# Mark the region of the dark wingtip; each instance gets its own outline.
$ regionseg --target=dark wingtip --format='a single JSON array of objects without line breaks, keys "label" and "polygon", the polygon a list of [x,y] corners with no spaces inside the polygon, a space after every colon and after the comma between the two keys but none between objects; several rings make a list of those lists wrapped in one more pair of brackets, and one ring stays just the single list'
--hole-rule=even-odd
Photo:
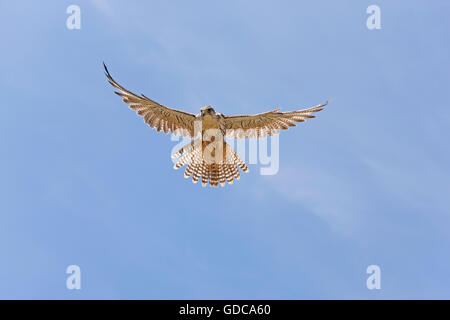
[{"label": "dark wingtip", "polygon": [[110,74],[106,65],[104,61],[103,64],[105,70],[105,74],[108,76],[110,76]]}]

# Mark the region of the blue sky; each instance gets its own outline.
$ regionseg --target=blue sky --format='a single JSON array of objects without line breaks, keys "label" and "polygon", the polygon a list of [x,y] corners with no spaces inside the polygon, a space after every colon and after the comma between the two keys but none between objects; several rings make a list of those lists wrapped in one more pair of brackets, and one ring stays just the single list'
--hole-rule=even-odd
[{"label": "blue sky", "polygon": [[[0,7],[1,62],[0,157],[0,298],[125,299],[311,299],[450,298],[449,213],[450,176],[449,127],[450,24],[447,18],[450,5],[447,1],[281,1],[214,1],[126,2],[97,0],[40,2],[30,1],[1,2]],[[150,129],[114,95],[102,71],[103,60],[118,82],[163,104],[195,113],[207,103],[223,114],[258,113],[278,107],[287,110],[306,108],[333,98],[326,112],[280,135],[280,168],[277,175],[261,176],[257,164],[239,182],[224,188],[203,188],[184,179],[182,171],[173,171],[169,153],[176,142]],[[65,269],[72,264],[81,266],[82,290],[67,290]],[[366,29],[366,8],[373,3],[381,6],[381,30]],[[81,7],[81,30],[66,29],[66,8],[73,3]],[[366,289],[366,267],[373,264],[381,267],[381,290]]]}]

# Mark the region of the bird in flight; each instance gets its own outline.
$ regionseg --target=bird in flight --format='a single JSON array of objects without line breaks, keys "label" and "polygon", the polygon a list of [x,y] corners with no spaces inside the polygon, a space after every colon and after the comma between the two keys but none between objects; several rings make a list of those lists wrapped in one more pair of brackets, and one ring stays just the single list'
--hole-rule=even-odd
[{"label": "bird in flight", "polygon": [[202,107],[199,114],[194,114],[166,107],[148,98],[144,94],[140,96],[124,88],[115,81],[104,63],[105,73],[110,84],[119,91],[115,91],[131,109],[137,112],[151,128],[168,133],[194,139],[171,156],[178,159],[173,167],[177,169],[187,164],[184,175],[186,179],[192,176],[192,183],[201,182],[202,186],[206,186],[209,182],[210,186],[216,187],[219,185],[232,184],[234,179],[240,180],[240,168],[244,173],[249,171],[247,166],[230,145],[225,142],[225,138],[261,138],[274,135],[291,127],[296,126],[294,122],[303,122],[309,118],[316,118],[312,114],[322,110],[328,102],[306,109],[281,113],[278,109],[254,115],[224,115],[216,111],[209,105]]}]

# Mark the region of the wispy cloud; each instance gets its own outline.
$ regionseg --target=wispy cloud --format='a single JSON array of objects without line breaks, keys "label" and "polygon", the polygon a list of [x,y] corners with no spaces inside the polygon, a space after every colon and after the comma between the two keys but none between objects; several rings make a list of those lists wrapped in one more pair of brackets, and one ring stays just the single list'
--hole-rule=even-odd
[{"label": "wispy cloud", "polygon": [[101,11],[101,12],[110,17],[113,16],[114,12],[110,4],[107,0],[93,0],[92,2],[95,7]]},{"label": "wispy cloud", "polygon": [[271,188],[286,199],[302,205],[308,208],[327,223],[332,230],[341,234],[348,235],[355,232],[360,222],[360,215],[363,210],[362,203],[358,200],[356,186],[339,179],[333,172],[329,172],[316,166],[303,163],[298,165],[286,164],[280,171],[278,175],[272,177],[273,181],[270,184]]}]

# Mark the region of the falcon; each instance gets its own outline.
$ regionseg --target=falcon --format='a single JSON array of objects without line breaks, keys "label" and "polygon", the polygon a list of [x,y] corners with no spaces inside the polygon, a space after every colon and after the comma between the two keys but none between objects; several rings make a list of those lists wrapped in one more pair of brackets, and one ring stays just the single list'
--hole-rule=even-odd
[{"label": "falcon", "polygon": [[115,91],[131,109],[136,111],[138,115],[143,117],[146,124],[157,131],[192,138],[191,142],[184,146],[171,156],[177,159],[174,168],[178,169],[186,165],[184,178],[192,177],[193,184],[201,181],[202,187],[208,185],[215,187],[219,185],[232,184],[234,180],[240,180],[240,168],[244,173],[249,171],[247,166],[230,145],[225,142],[225,138],[261,138],[278,134],[281,131],[297,125],[293,122],[302,122],[310,118],[316,118],[312,114],[321,111],[327,105],[329,101],[306,109],[281,113],[278,109],[258,114],[250,115],[224,115],[216,111],[209,105],[202,107],[197,115],[164,106],[148,98],[144,94],[138,95],[124,88],[115,81],[110,74],[104,63],[105,73],[110,84],[119,91]]}]

